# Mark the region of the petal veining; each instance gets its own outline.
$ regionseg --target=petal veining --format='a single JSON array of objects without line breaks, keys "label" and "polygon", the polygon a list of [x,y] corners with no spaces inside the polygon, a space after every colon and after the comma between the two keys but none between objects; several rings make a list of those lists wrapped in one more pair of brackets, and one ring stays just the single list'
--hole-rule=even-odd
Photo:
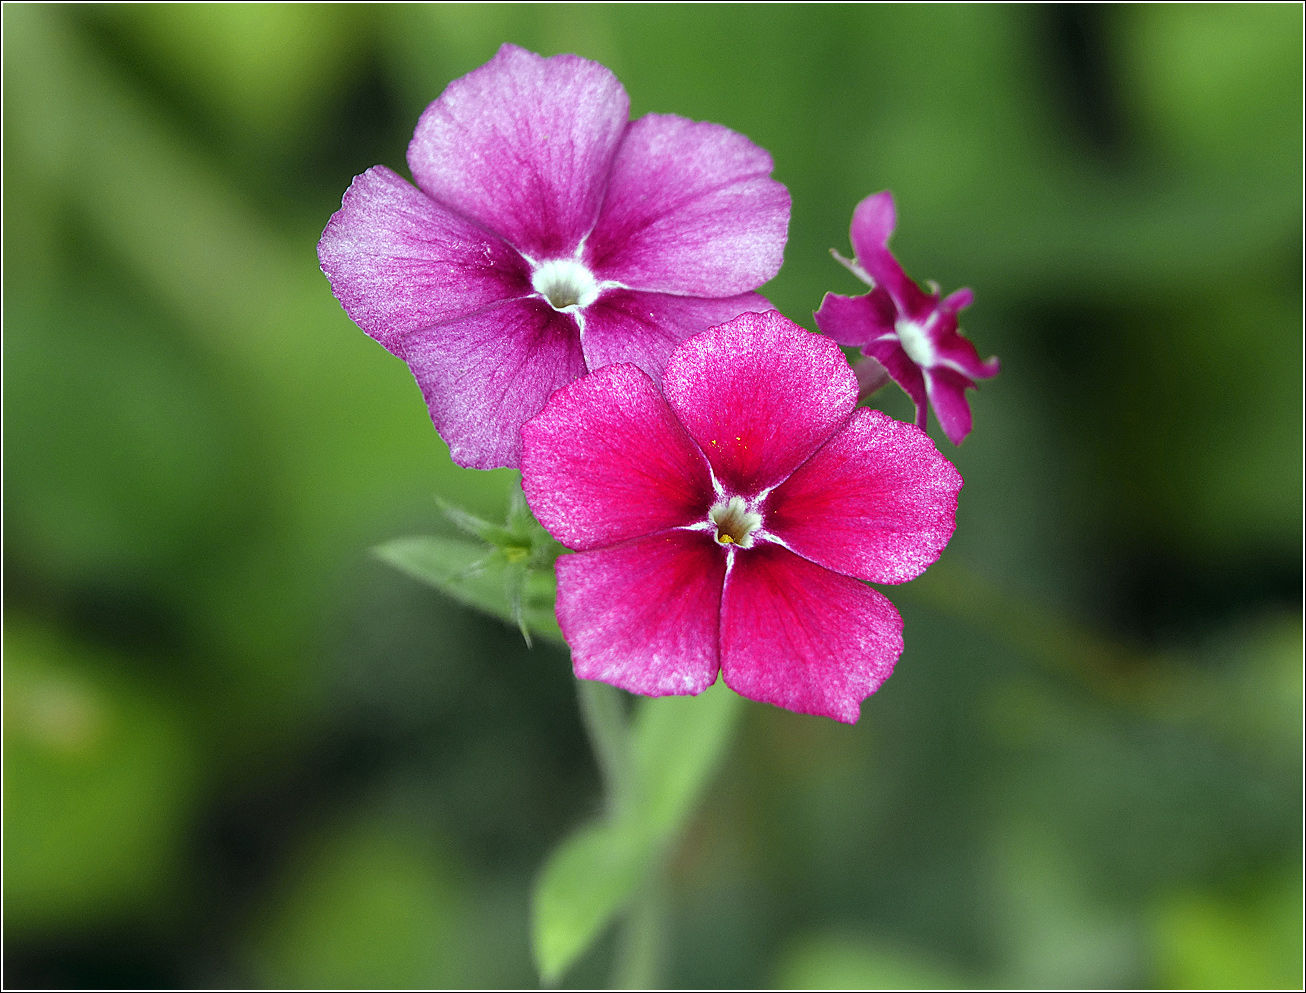
[{"label": "petal veining", "polygon": [[856,723],[861,702],[887,679],[902,651],[902,620],[885,596],[853,579],[814,564],[777,545],[763,543],[748,552],[736,553],[722,600],[721,643],[722,676],[729,687],[742,695],[801,713],[824,715],[845,723]]},{"label": "petal veining", "polygon": [[758,287],[780,271],[791,202],[785,186],[770,177],[773,165],[770,155],[742,135],[716,123],[697,122],[673,115],[649,114],[632,123],[615,157],[607,194],[597,225],[586,246],[586,256],[600,275],[637,289],[697,296],[731,296]]},{"label": "petal veining", "polygon": [[579,678],[598,679],[633,692],[654,696],[696,694],[714,683],[719,667],[719,630],[726,555],[702,532],[668,531],[617,545],[562,556],[557,563],[558,587],[557,614],[561,629],[572,651],[574,671]]},{"label": "petal veining", "polygon": [[687,297],[627,290],[609,290],[585,311],[585,333],[582,340],[587,364],[591,370],[617,362],[632,362],[660,382],[668,357],[681,342],[711,327],[727,322],[742,313],[767,311],[773,309],[766,299],[754,292],[720,298]]},{"label": "petal veining", "polygon": [[696,522],[705,515],[714,497],[707,464],[647,375],[630,363],[606,366],[556,392],[544,409],[523,426],[523,485],[531,507],[540,523],[564,544],[573,549],[589,549]]},{"label": "petal veining", "polygon": [[447,442],[454,462],[474,468],[519,467],[521,424],[538,412],[555,389],[585,373],[576,322],[570,315],[556,312],[545,302],[533,297],[500,304],[462,319],[407,336],[400,351],[420,384],[436,429]]},{"label": "petal veining", "polygon": [[882,583],[901,583],[916,577],[938,558],[954,531],[958,495],[963,483],[959,473],[922,430],[862,407],[831,440],[772,492],[767,505],[767,528],[781,538],[791,550],[825,567],[862,579]]},{"label": "petal veining", "polygon": [[716,476],[729,492],[752,495],[781,481],[835,432],[856,406],[857,382],[837,344],[827,337],[810,334],[774,310],[764,314],[748,313],[686,341],[668,360],[663,382],[668,403],[712,464]]},{"label": "petal veining", "polygon": [[408,162],[418,186],[442,203],[492,230],[534,259],[571,255],[596,222],[612,160],[628,125],[629,100],[619,81],[605,66],[570,54],[546,58],[506,43],[490,62],[454,82],[423,112],[408,151]]},{"label": "petal veining", "polygon": [[358,176],[345,194],[341,209],[330,219],[318,247],[320,263],[345,311],[366,332],[394,353],[406,334],[463,317],[490,304],[531,293],[527,266],[519,254],[497,237],[444,208],[390,170],[378,165]]}]

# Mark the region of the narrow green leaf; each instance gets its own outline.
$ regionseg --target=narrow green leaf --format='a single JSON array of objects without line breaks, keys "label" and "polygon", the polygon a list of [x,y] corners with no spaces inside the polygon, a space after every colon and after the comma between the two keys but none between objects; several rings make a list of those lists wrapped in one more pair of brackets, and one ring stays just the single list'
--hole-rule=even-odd
[{"label": "narrow green leaf", "polygon": [[667,957],[669,938],[668,928],[670,907],[667,881],[663,873],[649,873],[642,889],[632,898],[617,946],[609,988],[614,989],[646,990],[659,988],[658,978],[663,974],[663,968]]},{"label": "narrow green leaf", "polygon": [[481,544],[460,539],[435,536],[419,536],[393,540],[377,547],[374,552],[383,560],[465,605],[495,617],[512,626],[523,625],[535,634],[559,644],[564,643],[554,612],[556,581],[551,572],[528,571],[520,582],[520,620],[513,608],[510,589],[517,566],[496,550]]},{"label": "narrow green leaf", "polygon": [[534,955],[544,981],[553,982],[583,954],[613,918],[623,912],[676,841],[729,744],[733,727],[743,708],[742,699],[720,684],[697,697],[669,697],[641,700],[630,734],[629,762],[622,762],[627,782],[614,785],[625,799],[608,822],[586,827],[563,842],[547,864],[536,888],[533,930]]},{"label": "narrow green leaf", "polygon": [[697,697],[671,696],[644,700],[640,705],[632,735],[631,758],[639,788],[639,815],[654,833],[671,841],[692,813],[703,789],[728,747],[734,725],[743,708],[742,699],[719,682]]},{"label": "narrow green leaf", "polygon": [[437,504],[444,515],[457,527],[469,535],[498,548],[507,548],[520,547],[525,555],[529,552],[529,544],[524,535],[520,536],[500,525],[493,524],[437,496]]},{"label": "narrow green leaf", "polygon": [[601,823],[588,826],[569,837],[547,861],[535,888],[532,919],[532,945],[537,967],[544,981],[551,984],[593,943],[614,916],[627,905],[644,878],[653,848],[647,836],[637,830],[635,821],[624,820],[620,823]]},{"label": "narrow green leaf", "polygon": [[632,800],[632,791],[636,786],[631,770],[630,755],[630,722],[627,715],[626,699],[629,694],[616,687],[597,680],[577,679],[578,699],[582,721],[588,735],[607,795],[607,810],[610,817],[623,816]]},{"label": "narrow green leaf", "polygon": [[532,647],[531,633],[525,619],[524,608],[524,592],[528,572],[524,557],[507,553],[505,557],[504,569],[505,587],[509,614],[525,640],[528,648]]},{"label": "narrow green leaf", "polygon": [[512,532],[522,534],[529,534],[532,528],[540,528],[528,506],[523,490],[519,484],[512,489],[510,496],[510,503],[506,519],[506,526]]}]

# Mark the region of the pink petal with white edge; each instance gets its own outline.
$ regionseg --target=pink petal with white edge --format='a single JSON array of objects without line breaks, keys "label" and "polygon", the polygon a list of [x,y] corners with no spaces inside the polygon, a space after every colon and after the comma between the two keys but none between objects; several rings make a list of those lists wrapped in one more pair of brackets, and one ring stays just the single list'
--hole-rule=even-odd
[{"label": "pink petal with white edge", "polygon": [[604,292],[597,302],[584,310],[585,329],[582,342],[588,367],[594,369],[618,362],[632,362],[659,382],[669,356],[682,341],[711,327],[724,323],[745,312],[764,312],[774,308],[765,298],[752,292],[723,298],[687,297],[623,290]]},{"label": "pink petal with white edge", "polygon": [[955,319],[945,317],[944,321],[952,326],[936,337],[933,343],[936,355],[936,363],[950,366],[971,379],[985,379],[995,377],[1000,370],[1000,364],[997,358],[991,358],[987,361],[981,360],[974,344],[958,333],[955,328]]},{"label": "pink petal with white edge", "polygon": [[490,304],[532,293],[528,271],[520,255],[498,238],[444,208],[390,170],[379,165],[357,176],[344,196],[341,208],[328,223],[317,248],[321,265],[345,311],[366,332],[394,353],[405,335],[464,316]]},{"label": "pink petal with white edge", "polygon": [[765,508],[765,527],[795,552],[820,565],[856,578],[881,583],[901,583],[916,577],[938,558],[955,529],[955,516],[962,479],[955,467],[939,453],[932,440],[921,429],[895,420],[878,411],[860,407],[842,430],[770,495]]},{"label": "pink petal with white edge", "polygon": [[943,366],[935,366],[928,371],[926,377],[930,402],[945,434],[954,445],[960,445],[971,431],[972,415],[965,393],[966,388],[974,388],[975,384],[967,377],[953,369]]},{"label": "pink petal with white edge", "polygon": [[726,554],[701,532],[669,531],[611,547],[561,556],[557,561],[558,594],[556,610],[560,627],[572,652],[574,672],[578,678],[600,680],[630,691],[651,696],[697,694],[714,683],[719,667],[718,635]]},{"label": "pink petal with white edge", "polygon": [[543,410],[523,426],[522,482],[529,505],[540,523],[563,544],[574,549],[589,549],[705,520],[714,496],[705,459],[677,421],[651,379],[632,364],[607,366],[555,392]]},{"label": "pink petal with white edge", "polygon": [[819,309],[813,315],[819,331],[842,345],[862,347],[875,340],[890,336],[897,338],[894,328],[897,313],[892,301],[882,287],[857,297],[848,297],[832,293],[826,294]]},{"label": "pink petal with white edge", "polygon": [[857,381],[835,341],[809,333],[774,310],[761,315],[749,313],[687,340],[670,358],[663,375],[663,388],[669,404],[711,463],[717,478],[728,491],[747,496],[780,482],[836,431],[856,406]]},{"label": "pink petal with white edge", "polygon": [[520,463],[520,430],[523,423],[538,412],[554,390],[586,372],[575,321],[537,299],[529,298],[500,304],[457,321],[408,336],[400,350],[421,387],[435,426],[448,445],[454,462],[473,468],[517,467]]},{"label": "pink petal with white edge", "polygon": [[454,82],[423,112],[408,150],[408,162],[418,186],[440,202],[490,229],[533,258],[570,257],[597,219],[614,154],[628,125],[629,99],[616,77],[601,64],[570,55],[546,58],[505,43],[490,62]]},{"label": "pink petal with white edge", "polygon": [[783,184],[771,179],[772,157],[745,137],[719,124],[692,121],[672,115],[649,114],[632,123],[615,157],[607,195],[597,226],[586,244],[586,257],[597,275],[635,289],[699,296],[728,296],[755,289],[780,270],[790,214],[790,196]]},{"label": "pink petal with white edge", "polygon": [[864,353],[873,357],[883,365],[891,378],[909,395],[915,405],[916,425],[924,430],[927,424],[928,405],[925,377],[920,367],[914,363],[895,338],[873,342],[863,347]]},{"label": "pink petal with white edge", "polygon": [[814,564],[774,544],[763,544],[736,552],[734,564],[727,579],[722,607],[721,645],[722,675],[727,685],[741,695],[802,713],[826,716],[845,723],[857,722],[861,702],[887,679],[903,649],[901,617],[885,596],[853,579]]},{"label": "pink petal with white edge", "polygon": [[857,260],[868,274],[890,294],[901,315],[913,320],[923,321],[935,307],[935,301],[920,288],[904,271],[887,247],[887,242],[896,225],[896,211],[892,195],[888,190],[862,200],[855,209],[850,232],[851,241]]}]

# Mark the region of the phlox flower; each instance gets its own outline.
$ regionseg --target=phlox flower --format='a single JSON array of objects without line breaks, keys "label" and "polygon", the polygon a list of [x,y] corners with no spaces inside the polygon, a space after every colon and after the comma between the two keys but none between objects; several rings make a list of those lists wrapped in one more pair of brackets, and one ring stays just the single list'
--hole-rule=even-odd
[{"label": "phlox flower", "polygon": [[863,582],[900,583],[915,577],[938,558],[954,529],[961,477],[922,430],[857,406],[857,382],[837,345],[772,312],[746,314],[687,340],[668,358],[661,387],[633,364],[613,364],[560,389],[523,430],[523,488],[538,521],[574,553],[557,560],[557,615],[579,678],[600,680],[645,695],[698,694],[721,674],[726,684],[745,697],[849,723],[857,721],[861,702],[888,677],[902,650],[902,620],[890,601]]},{"label": "phlox flower", "polygon": [[927,294],[908,276],[886,246],[897,222],[892,194],[886,191],[868,197],[856,207],[850,229],[855,262],[836,257],[873,289],[855,299],[828,292],[814,318],[820,330],[841,344],[860,347],[865,358],[858,364],[857,373],[865,396],[882,384],[886,374],[905,390],[915,404],[917,427],[926,428],[928,406],[932,406],[948,439],[958,446],[971,431],[972,416],[964,391],[977,385],[973,380],[991,378],[1000,371],[997,358],[981,361],[974,345],[958,333],[958,313],[973,301],[970,289],[962,289],[941,300],[936,286]]},{"label": "phlox flower", "polygon": [[655,113],[630,122],[628,95],[608,68],[570,54],[548,58],[505,44],[490,62],[450,84],[421,116],[406,155],[416,186],[380,165],[355,178],[318,244],[320,263],[345,311],[363,330],[408,363],[424,395],[434,423],[458,463],[479,469],[519,465],[521,426],[557,388],[594,369],[616,362],[631,362],[656,379],[673,348],[686,337],[745,312],[770,308],[753,290],[776,274],[781,264],[791,202],[784,186],[770,178],[772,158],[748,139],[720,125]]}]

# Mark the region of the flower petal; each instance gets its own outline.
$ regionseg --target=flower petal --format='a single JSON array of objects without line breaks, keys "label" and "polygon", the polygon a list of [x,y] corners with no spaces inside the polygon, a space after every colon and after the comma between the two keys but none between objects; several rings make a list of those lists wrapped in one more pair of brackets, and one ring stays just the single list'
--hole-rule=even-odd
[{"label": "flower petal", "polygon": [[617,362],[632,362],[659,382],[669,356],[682,341],[711,327],[724,323],[745,312],[764,312],[774,308],[765,298],[755,293],[719,298],[688,297],[623,290],[605,292],[597,302],[585,309],[582,341],[588,368],[595,369]]},{"label": "flower petal", "polygon": [[916,577],[938,558],[953,533],[961,476],[922,430],[867,408],[859,408],[840,431],[768,497],[763,526],[798,554],[827,568],[861,579],[881,583],[901,583]]},{"label": "flower petal", "polygon": [[885,385],[890,378],[886,369],[878,360],[870,356],[864,356],[853,363],[852,367],[858,382],[859,390],[859,401],[872,395]]},{"label": "flower petal", "polygon": [[736,552],[722,603],[721,653],[723,681],[741,695],[802,713],[823,715],[845,723],[857,722],[861,702],[888,678],[903,648],[901,617],[882,594],[848,577],[814,564],[774,544],[759,543],[753,549]]},{"label": "flower petal", "polygon": [[911,398],[915,406],[916,417],[915,425],[923,429],[927,426],[928,405],[925,379],[921,369],[912,361],[895,337],[891,339],[873,342],[863,347],[864,354],[871,356],[881,363],[891,377]]},{"label": "flower petal", "polygon": [[408,150],[408,162],[418,186],[444,204],[488,228],[534,258],[570,257],[597,219],[613,156],[628,125],[629,99],[616,77],[601,64],[570,55],[546,58],[505,43],[490,62],[454,82],[423,112]]},{"label": "flower petal", "polygon": [[630,691],[653,696],[696,694],[714,683],[719,667],[718,636],[726,555],[707,535],[697,532],[669,531],[610,547],[561,556],[557,563],[558,591],[557,614],[560,627],[572,651],[574,672],[578,678],[601,680]]},{"label": "flower petal", "polygon": [[966,388],[974,388],[975,384],[966,376],[946,366],[935,366],[926,372],[926,381],[930,402],[945,434],[954,445],[960,445],[971,431],[972,416],[965,393]]},{"label": "flower petal", "polygon": [[745,137],[719,124],[692,121],[673,115],[649,114],[632,123],[615,157],[608,191],[597,226],[586,245],[586,256],[597,275],[632,288],[696,296],[728,296],[754,289],[774,276],[780,269],[789,220],[790,198],[785,186],[769,177],[774,166],[770,155]]},{"label": "flower petal", "polygon": [[936,355],[936,365],[944,365],[950,367],[971,379],[985,379],[995,377],[1000,370],[1000,364],[997,358],[991,358],[987,361],[981,360],[974,344],[957,332],[955,318],[945,314],[938,322],[943,326],[934,339],[933,343]]},{"label": "flower petal", "polygon": [[835,432],[856,406],[857,381],[835,341],[807,332],[775,311],[763,314],[747,313],[684,342],[671,357],[664,372],[663,387],[669,404],[711,463],[718,480],[731,492],[750,496],[781,481]]},{"label": "flower petal", "polygon": [[879,286],[883,286],[892,298],[902,316],[922,322],[935,307],[935,299],[924,293],[916,283],[907,275],[887,247],[887,242],[896,225],[896,212],[892,195],[888,190],[865,198],[855,209],[850,232],[851,242],[858,262]]},{"label": "flower petal", "polygon": [[854,298],[832,293],[826,294],[819,309],[813,315],[819,331],[842,345],[863,347],[872,341],[888,336],[897,337],[894,327],[897,313],[892,300],[881,287]]},{"label": "flower petal", "polygon": [[706,460],[676,419],[649,376],[631,364],[609,365],[559,390],[523,428],[522,482],[529,504],[541,524],[562,543],[573,549],[589,549],[705,520],[714,497]]},{"label": "flower petal", "polygon": [[527,267],[520,255],[498,238],[445,209],[390,170],[379,165],[357,176],[344,196],[341,208],[328,223],[317,248],[321,265],[346,313],[367,333],[395,353],[404,335],[464,316],[495,302],[532,293]]},{"label": "flower petal", "polygon": [[575,321],[534,297],[502,303],[468,317],[408,336],[398,354],[407,361],[421,387],[436,428],[449,446],[452,459],[461,465],[482,469],[520,465],[520,427],[541,409],[553,391],[586,372]]},{"label": "flower petal", "polygon": [[973,303],[974,295],[972,290],[968,288],[962,288],[954,292],[944,299],[940,306],[942,310],[955,314],[961,310],[967,308]]}]

